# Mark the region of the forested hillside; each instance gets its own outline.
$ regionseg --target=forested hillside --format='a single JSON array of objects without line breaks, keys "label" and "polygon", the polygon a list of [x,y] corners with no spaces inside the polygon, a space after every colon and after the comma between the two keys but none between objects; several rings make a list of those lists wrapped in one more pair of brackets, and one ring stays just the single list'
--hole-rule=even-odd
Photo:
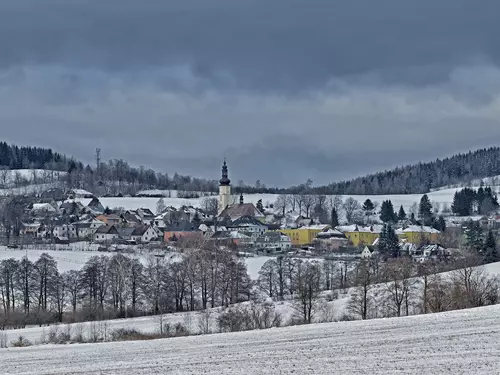
[{"label": "forested hillside", "polygon": [[[334,182],[328,185],[314,187],[312,181],[286,188],[270,188],[258,181],[252,185],[239,182],[235,188],[238,192],[249,193],[325,194],[348,194],[353,195],[362,194],[366,195],[381,194],[420,194],[427,193],[433,188],[449,185],[467,185],[471,180],[500,175],[500,147],[492,147],[429,162],[404,166],[378,173],[341,182]],[[210,180],[177,174],[160,173],[144,167],[133,167],[123,160],[114,159],[100,165],[99,170],[94,166],[87,165],[52,150],[34,147],[20,147],[0,142],[0,168],[15,169],[47,169],[68,172],[66,183],[68,187],[84,188],[91,191],[101,188],[100,194],[133,194],[142,189],[154,189],[216,192],[218,188],[217,176]]]},{"label": "forested hillside", "polygon": [[67,170],[70,160],[64,155],[54,152],[50,149],[34,147],[21,147],[14,145],[9,145],[4,142],[0,142],[0,167],[11,169],[46,169],[63,171]]},{"label": "forested hillside", "polygon": [[409,165],[351,180],[332,184],[314,189],[316,193],[331,194],[398,194],[425,193],[430,191],[430,189],[453,184],[465,184],[474,179],[500,175],[500,147],[492,147],[462,154],[458,154],[448,158],[436,160],[432,162]]}]

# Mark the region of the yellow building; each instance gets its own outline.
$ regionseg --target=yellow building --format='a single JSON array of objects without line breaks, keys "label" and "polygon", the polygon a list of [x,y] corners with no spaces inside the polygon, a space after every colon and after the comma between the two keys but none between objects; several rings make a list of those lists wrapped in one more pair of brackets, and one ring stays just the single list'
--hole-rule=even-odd
[{"label": "yellow building", "polygon": [[382,227],[381,225],[374,225],[363,227],[359,227],[356,225],[351,225],[349,226],[341,226],[336,228],[340,231],[343,232],[352,244],[354,246],[361,246],[372,245],[377,238],[379,237]]},{"label": "yellow building", "polygon": [[440,231],[428,226],[421,226],[411,225],[411,226],[397,230],[396,233],[400,239],[405,239],[408,243],[421,244],[428,243],[435,244],[439,242],[439,237]]},{"label": "yellow building", "polygon": [[311,244],[315,238],[317,234],[326,230],[330,229],[330,225],[313,225],[309,226],[293,229],[282,229],[278,231],[290,237],[291,241],[292,241],[292,245],[297,246],[301,246]]}]

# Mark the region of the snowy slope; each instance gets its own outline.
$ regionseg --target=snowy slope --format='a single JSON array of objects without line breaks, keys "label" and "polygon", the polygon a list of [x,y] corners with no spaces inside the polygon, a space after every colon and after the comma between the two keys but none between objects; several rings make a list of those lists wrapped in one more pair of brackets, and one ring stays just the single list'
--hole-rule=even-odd
[{"label": "snowy slope", "polygon": [[446,313],[413,317],[300,326],[259,331],[146,341],[57,346],[42,346],[27,348],[1,350],[2,373],[7,375],[34,374],[105,374],[109,375],[168,374],[246,374],[313,374],[318,375],[329,374],[486,374],[500,374],[500,305]]}]

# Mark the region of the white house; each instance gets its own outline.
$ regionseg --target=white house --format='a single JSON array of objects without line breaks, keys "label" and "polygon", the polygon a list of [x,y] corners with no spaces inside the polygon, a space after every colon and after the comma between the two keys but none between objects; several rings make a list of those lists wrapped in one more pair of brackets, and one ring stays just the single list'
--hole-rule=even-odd
[{"label": "white house", "polygon": [[95,241],[100,242],[108,242],[119,239],[120,237],[119,233],[115,226],[112,226],[104,225],[100,227],[99,227],[94,234],[94,237]]},{"label": "white house", "polygon": [[285,235],[280,232],[266,232],[257,238],[255,242],[255,247],[263,249],[272,249],[276,250],[279,249],[286,250],[292,248],[292,242],[289,236]]},{"label": "white house", "polygon": [[370,259],[375,255],[379,253],[375,250],[371,249],[367,246],[365,246],[361,253],[361,259]]},{"label": "white house", "polygon": [[72,224],[62,224],[54,227],[53,232],[53,236],[57,238],[77,239],[78,235],[76,227]]},{"label": "white house", "polygon": [[143,227],[139,227],[135,228],[131,235],[131,240],[134,241],[138,242],[147,243],[160,237],[162,235],[152,226],[141,226]]}]

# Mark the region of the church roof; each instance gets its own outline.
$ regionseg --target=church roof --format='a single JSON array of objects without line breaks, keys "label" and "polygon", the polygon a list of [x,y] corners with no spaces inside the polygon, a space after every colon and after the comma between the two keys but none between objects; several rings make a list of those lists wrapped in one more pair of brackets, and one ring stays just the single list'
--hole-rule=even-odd
[{"label": "church roof", "polygon": [[250,216],[256,218],[262,218],[265,216],[251,203],[245,203],[239,204],[231,205],[224,209],[219,216],[223,217],[228,216],[233,219],[238,218],[242,216]]}]

